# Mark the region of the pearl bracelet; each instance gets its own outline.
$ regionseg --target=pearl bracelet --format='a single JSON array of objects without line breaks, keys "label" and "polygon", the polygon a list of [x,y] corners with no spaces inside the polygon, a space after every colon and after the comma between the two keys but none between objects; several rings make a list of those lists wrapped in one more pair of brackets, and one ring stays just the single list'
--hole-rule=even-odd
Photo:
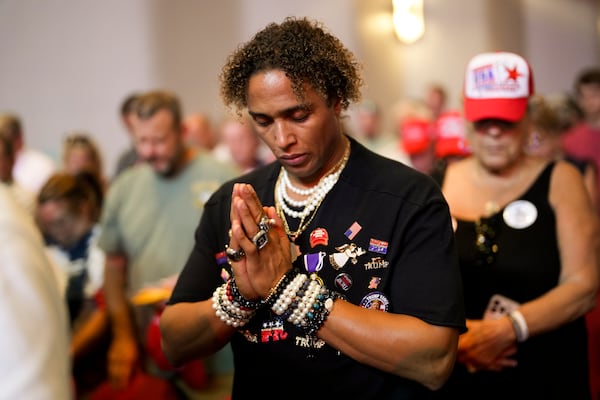
[{"label": "pearl bracelet", "polygon": [[222,285],[216,288],[213,294],[212,301],[215,312],[219,319],[228,325],[236,328],[244,326],[254,315],[255,310],[245,308],[240,306],[237,302],[233,301],[230,293],[228,293],[228,281]]},{"label": "pearl bracelet", "polygon": [[293,279],[296,275],[301,274],[296,270],[292,268],[290,271],[286,272],[270,290],[268,296],[261,302],[268,307],[272,307],[278,298]]},{"label": "pearl bracelet", "polygon": [[321,292],[322,287],[317,280],[312,279],[309,283],[308,287],[305,291],[303,296],[298,303],[296,307],[288,318],[288,321],[292,323],[298,327],[306,326],[306,321],[305,317],[310,308],[315,301],[317,296]]},{"label": "pearl bracelet", "polygon": [[307,274],[298,273],[292,280],[285,288],[274,303],[271,308],[273,312],[279,316],[283,315],[287,311],[291,304],[295,301],[297,294],[308,278]]}]

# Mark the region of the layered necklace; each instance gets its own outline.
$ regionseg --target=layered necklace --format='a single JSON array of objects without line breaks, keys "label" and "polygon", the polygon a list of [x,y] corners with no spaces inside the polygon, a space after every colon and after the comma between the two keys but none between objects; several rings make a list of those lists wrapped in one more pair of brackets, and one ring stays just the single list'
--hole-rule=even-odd
[{"label": "layered necklace", "polygon": [[[286,170],[282,167],[279,174],[275,188],[275,203],[277,212],[284,224],[285,231],[292,241],[295,241],[298,236],[308,227],[316,215],[317,211],[325,197],[338,181],[339,177],[347,162],[350,154],[350,142],[348,141],[342,158],[327,174],[322,177],[316,185],[308,189],[304,189],[294,186],[290,179]],[[291,230],[287,220],[287,216],[294,219],[300,219],[298,227],[295,231]],[[301,196],[306,196],[305,200],[295,200],[290,197],[289,191]]]}]

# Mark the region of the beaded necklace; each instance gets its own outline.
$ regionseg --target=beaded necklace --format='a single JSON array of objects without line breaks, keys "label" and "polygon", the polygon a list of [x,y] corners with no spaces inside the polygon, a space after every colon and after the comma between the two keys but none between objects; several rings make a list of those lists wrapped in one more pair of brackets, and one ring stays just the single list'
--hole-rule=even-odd
[{"label": "beaded necklace", "polygon": [[[293,185],[290,180],[287,171],[282,167],[275,186],[275,199],[276,211],[283,222],[286,233],[293,242],[310,224],[314,218],[319,207],[327,194],[337,182],[341,173],[345,166],[348,160],[350,152],[350,142],[348,141],[342,158],[332,169],[329,173],[322,177],[316,185],[308,189],[302,189]],[[296,231],[292,231],[289,226],[286,216],[293,218],[299,218],[300,222]],[[309,196],[304,200],[300,201],[294,200],[289,196],[287,190],[303,196]],[[291,208],[291,206],[302,210],[298,211]]]}]

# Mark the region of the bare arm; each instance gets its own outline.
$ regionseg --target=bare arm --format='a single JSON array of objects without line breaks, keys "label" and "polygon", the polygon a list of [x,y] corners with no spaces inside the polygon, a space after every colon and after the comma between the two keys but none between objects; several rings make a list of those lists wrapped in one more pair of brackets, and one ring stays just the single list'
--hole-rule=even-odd
[{"label": "bare arm", "polygon": [[70,352],[72,357],[76,358],[88,351],[90,347],[93,347],[106,330],[108,325],[108,316],[106,310],[98,309],[93,311],[93,312],[77,331],[73,333],[70,346]]},{"label": "bare arm", "polygon": [[573,167],[565,163],[558,163],[552,178],[550,192],[550,200],[555,212],[559,247],[561,258],[561,274],[559,284],[553,289],[537,299],[523,305],[520,310],[526,319],[530,335],[534,335],[552,330],[581,316],[593,308],[596,302],[596,293],[598,282],[598,258],[599,234],[597,217],[592,207],[579,172]]},{"label": "bare arm", "polygon": [[194,303],[180,303],[166,306],[161,316],[160,323],[163,350],[171,362],[175,365],[181,365],[189,361],[207,356],[215,352],[228,343],[235,329],[220,321],[212,307],[212,299]]},{"label": "bare arm", "polygon": [[597,176],[598,172],[594,165],[590,161],[586,166],[584,173],[584,184],[591,201],[593,209],[597,210],[600,199],[598,199],[599,191],[597,180]]},{"label": "bare arm", "polygon": [[129,305],[126,295],[126,271],[127,261],[124,255],[118,254],[111,254],[106,256],[106,261],[104,285],[104,291],[107,309],[110,318],[113,336],[113,340],[110,347],[108,358],[108,368],[109,378],[115,387],[124,387],[131,376],[138,358],[138,348],[133,321],[131,317]]},{"label": "bare arm", "polygon": [[451,371],[455,361],[458,339],[458,331],[452,328],[430,325],[414,317],[366,309],[338,299],[324,325],[317,335],[330,345],[357,361],[387,372],[419,382],[431,389],[437,389],[444,383]]},{"label": "bare arm", "polygon": [[[318,337],[355,360],[393,374],[417,381],[432,389],[439,388],[450,374],[456,355],[458,333],[456,329],[430,325],[414,317],[387,313],[363,308],[338,299],[325,324],[318,333]],[[161,330],[163,338],[163,349],[173,363],[179,364],[214,352],[228,341],[235,330],[217,318],[212,307],[212,302],[209,300],[195,303],[181,303],[166,307],[161,318]]]}]

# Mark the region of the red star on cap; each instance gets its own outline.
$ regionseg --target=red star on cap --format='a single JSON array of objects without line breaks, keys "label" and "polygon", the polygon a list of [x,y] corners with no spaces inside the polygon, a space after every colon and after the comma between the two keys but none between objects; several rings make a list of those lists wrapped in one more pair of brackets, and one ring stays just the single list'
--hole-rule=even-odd
[{"label": "red star on cap", "polygon": [[517,67],[516,66],[511,69],[512,68],[505,67],[506,71],[508,74],[508,79],[511,79],[515,81],[521,76],[523,76],[524,75],[517,71]]}]

